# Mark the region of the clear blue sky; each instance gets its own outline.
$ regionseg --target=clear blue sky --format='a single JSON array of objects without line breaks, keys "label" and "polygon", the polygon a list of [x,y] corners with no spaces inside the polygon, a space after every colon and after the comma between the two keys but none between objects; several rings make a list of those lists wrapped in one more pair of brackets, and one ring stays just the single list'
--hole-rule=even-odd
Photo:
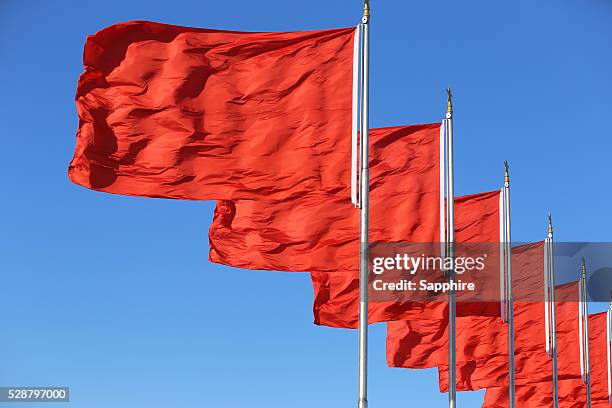
[{"label": "clear blue sky", "polygon": [[[77,120],[73,99],[85,36],[120,20],[145,19],[181,25],[241,30],[297,30],[350,26],[359,22],[361,3],[350,0],[118,1],[0,1],[0,55],[3,192],[0,207],[1,296],[0,385],[66,385],[72,388],[72,408],[122,408],[353,407],[356,394],[356,332],[313,327],[311,313],[312,292],[308,275],[238,270],[207,263],[207,232],[214,203],[131,198],[93,192],[69,183],[65,173],[73,150]],[[547,210],[553,210],[560,241],[611,241],[610,154],[612,150],[612,3],[608,0],[428,1],[372,0],[372,127],[438,121],[445,109],[444,87],[452,84],[456,97],[457,190],[460,195],[499,188],[504,158],[512,165],[514,239],[536,240],[544,237]],[[383,324],[372,328],[370,401],[373,408],[444,406],[447,396],[438,393],[435,370],[413,371],[385,368]],[[479,407],[482,393],[460,394],[460,407]]]}]

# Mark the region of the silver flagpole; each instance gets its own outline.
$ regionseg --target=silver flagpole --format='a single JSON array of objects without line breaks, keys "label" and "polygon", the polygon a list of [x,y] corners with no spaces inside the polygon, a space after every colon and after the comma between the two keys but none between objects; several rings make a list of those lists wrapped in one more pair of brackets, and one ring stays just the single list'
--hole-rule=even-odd
[{"label": "silver flagpole", "polygon": [[578,303],[579,311],[578,326],[579,348],[579,355],[581,378],[583,384],[586,384],[585,352],[584,322],[583,291],[583,283],[582,270],[584,264],[581,268],[581,272],[579,278],[579,285],[578,292],[579,296]]},{"label": "silver flagpole", "polygon": [[612,403],[612,291],[611,294],[611,300],[607,312],[606,338],[607,358],[607,373],[608,395],[608,400],[611,405]]},{"label": "silver flagpole", "polygon": [[506,192],[504,187],[500,190],[499,207],[499,223],[500,227],[499,250],[499,259],[500,263],[499,267],[500,279],[500,307],[501,317],[504,322],[507,322],[506,310],[507,312],[506,299],[507,295],[506,290],[506,248],[504,244],[506,235],[505,210],[504,212],[505,204],[505,196]]},{"label": "silver flagpole", "polygon": [[504,198],[505,246],[505,267],[506,271],[505,276],[506,281],[505,285],[506,291],[506,307],[508,346],[509,394],[509,408],[514,408],[515,404],[515,380],[514,341],[514,321],[512,275],[512,255],[511,232],[510,203],[510,182],[508,161],[505,161],[504,190],[505,191]]},{"label": "silver flagpole", "polygon": [[[447,178],[446,182],[447,188],[447,230],[448,250],[447,254],[449,258],[454,259],[455,252],[454,243],[454,175],[453,144],[453,114],[452,93],[450,87],[447,90],[448,97],[446,119],[446,124],[447,170]],[[449,343],[448,367],[449,371],[449,408],[456,408],[456,295],[455,291],[451,289],[449,293],[448,315],[449,319],[448,329]],[[455,275],[454,264],[449,273],[449,281],[454,281]]]},{"label": "silver flagpole", "polygon": [[550,260],[549,247],[549,242],[550,240],[551,228],[549,224],[549,235],[545,238],[544,251],[544,308],[545,318],[544,316],[545,324],[545,349],[546,353],[550,358],[552,355],[551,344],[550,333],[551,335],[550,326],[550,292],[549,269]]},{"label": "silver flagpole", "polygon": [[553,408],[559,408],[558,381],[558,370],[557,347],[556,324],[555,284],[554,251],[554,247],[552,219],[551,215],[549,214],[548,236],[547,240],[548,264],[549,313],[550,319],[549,329],[550,331],[550,351],[552,359],[552,364]]},{"label": "silver flagpole", "polygon": [[586,279],[587,275],[586,260],[582,257],[581,280],[580,288],[581,292],[581,303],[583,323],[582,322],[583,332],[583,347],[584,353],[583,357],[584,371],[584,381],[586,388],[587,403],[586,408],[591,408],[592,403],[591,390],[590,361],[589,338],[588,311],[588,301],[586,287]]},{"label": "silver flagpole", "polygon": [[358,408],[367,408],[368,402],[367,396],[368,330],[368,285],[369,269],[368,254],[369,204],[369,23],[370,13],[369,0],[365,0],[362,20],[363,38],[363,46],[361,108],[361,147],[360,208],[360,294],[358,335],[359,339],[358,386]]},{"label": "silver flagpole", "polygon": [[362,46],[362,23],[357,25],[355,32],[353,55],[353,73],[352,116],[351,151],[351,201],[356,208],[360,208],[359,195],[359,174],[360,169],[359,164],[361,153],[359,149],[360,125],[359,121],[361,105],[360,95],[361,81]]}]

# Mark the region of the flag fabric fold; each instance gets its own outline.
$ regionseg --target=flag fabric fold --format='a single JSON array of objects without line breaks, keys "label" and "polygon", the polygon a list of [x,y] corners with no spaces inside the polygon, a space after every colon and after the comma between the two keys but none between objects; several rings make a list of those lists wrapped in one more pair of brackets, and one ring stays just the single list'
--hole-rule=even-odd
[{"label": "flag fabric fold", "polygon": [[350,163],[352,124],[353,72],[355,28],[294,32],[239,32],[183,27],[144,21],[134,21],[112,25],[87,38],[84,51],[85,70],[79,79],[76,100],[79,121],[75,153],[69,167],[69,177],[74,182],[91,189],[117,194],[184,199],[244,199],[297,197],[313,191],[350,195]]}]

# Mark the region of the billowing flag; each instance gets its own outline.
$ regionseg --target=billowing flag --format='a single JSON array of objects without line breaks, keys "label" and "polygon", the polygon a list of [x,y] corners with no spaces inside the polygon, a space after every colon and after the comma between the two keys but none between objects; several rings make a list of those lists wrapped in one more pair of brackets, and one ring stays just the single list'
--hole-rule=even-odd
[{"label": "billowing flag", "polygon": [[355,28],[279,33],[271,32],[251,33],[182,27],[143,21],[114,24],[87,38],[84,53],[85,70],[78,83],[76,101],[79,120],[75,153],[69,168],[69,177],[75,183],[96,190],[119,194],[182,199],[295,198],[312,191],[350,195],[353,76]]},{"label": "billowing flag", "polygon": [[[342,328],[356,328],[358,320],[359,288],[359,279],[356,272],[346,273],[311,273],[314,290],[314,320],[316,324]],[[457,242],[498,242],[500,237],[499,191],[495,191],[455,198],[455,221]],[[443,319],[448,315],[447,302],[403,302],[405,303],[377,301],[369,304],[369,322],[373,323],[398,320],[423,319]],[[467,302],[458,304],[457,315],[498,315],[500,310],[499,303]],[[397,218],[389,217],[388,225],[401,224],[403,219],[408,223],[423,223],[419,218],[419,213],[407,212]],[[417,241],[409,234],[404,236],[404,241]],[[398,326],[406,323],[397,321]],[[430,242],[436,242],[434,237]]]},{"label": "billowing flag", "polygon": [[[254,201],[240,200],[218,201],[210,231],[210,261],[231,266],[254,269],[307,272],[312,271],[334,272],[341,271],[357,271],[359,263],[359,214],[352,205],[348,194],[331,195],[309,194],[281,201],[261,200]],[[370,130],[370,242],[397,242],[402,241],[435,242],[439,239],[439,177],[440,123],[432,124],[392,127]]]},{"label": "billowing flag", "polygon": [[[528,385],[535,382],[552,381],[552,366],[550,356],[546,354],[545,343],[544,306],[542,302],[520,303],[516,301],[515,306],[515,381],[517,385]],[[580,379],[580,363],[578,326],[579,306],[577,302],[578,282],[572,282],[555,287],[556,300],[558,363],[559,380]],[[460,363],[457,372],[457,388],[460,392],[492,387],[508,386],[508,365],[506,341],[504,337],[505,330],[492,326],[492,331],[499,330],[499,352],[488,357],[484,355],[477,359]],[[445,393],[448,389],[448,378],[445,365],[439,365],[440,390]]]}]

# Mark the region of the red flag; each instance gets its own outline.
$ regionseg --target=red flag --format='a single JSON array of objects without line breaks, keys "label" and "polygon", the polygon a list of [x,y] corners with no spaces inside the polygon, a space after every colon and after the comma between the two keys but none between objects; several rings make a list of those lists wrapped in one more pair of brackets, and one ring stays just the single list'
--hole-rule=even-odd
[{"label": "red flag", "polygon": [[608,373],[607,354],[608,350],[607,337],[607,312],[602,312],[589,316],[589,339],[590,361],[591,385],[591,393],[593,402],[597,401],[603,404],[608,404]]},{"label": "red flag", "polygon": [[115,24],[87,38],[84,51],[85,71],[79,80],[76,98],[79,121],[75,154],[69,168],[69,175],[72,181],[88,188],[118,194],[185,199],[279,198],[294,197],[313,191],[349,194],[353,82],[354,28],[284,33],[250,33],[182,27],[143,21]]},{"label": "red flag", "polygon": [[[314,303],[313,310],[316,324],[342,328],[356,328],[358,322],[359,280],[357,272],[351,273],[311,273],[314,289]],[[495,191],[455,198],[456,212],[456,242],[465,242],[469,240],[476,242],[499,242],[499,191]],[[370,323],[417,318],[427,319],[442,318],[447,315],[447,304],[443,302],[430,303],[418,302],[369,302],[369,319]],[[495,315],[499,314],[499,303],[458,303],[457,315],[471,315],[476,314]],[[418,219],[419,213],[406,213],[405,218],[413,222]],[[388,224],[398,224],[397,219],[389,218]],[[404,240],[413,241],[409,234]]]},{"label": "red flag", "polygon": [[[254,269],[313,272],[357,271],[359,258],[359,213],[351,203],[349,195],[320,196],[315,194],[295,197],[284,201],[218,201],[210,233],[210,261],[231,266]],[[370,135],[371,192],[370,231],[371,242],[389,242],[403,241],[434,242],[439,239],[439,156],[440,124],[429,124],[372,129]]]},{"label": "red flag", "polygon": [[[539,301],[529,303],[515,303],[515,385],[526,385],[536,382],[552,381],[552,367],[551,360],[545,350],[544,304]],[[578,283],[573,282],[557,286],[555,290],[556,304],[558,365],[559,379],[571,380],[580,378],[580,361],[579,354],[578,321],[579,308],[577,303]],[[483,355],[480,359],[459,364],[457,372],[457,390],[462,391],[476,390],[484,388],[506,386],[508,381],[507,334],[505,325],[499,325],[491,328],[498,331],[499,345],[498,352],[489,357]],[[440,391],[447,392],[448,386],[447,365],[439,365]]]}]

